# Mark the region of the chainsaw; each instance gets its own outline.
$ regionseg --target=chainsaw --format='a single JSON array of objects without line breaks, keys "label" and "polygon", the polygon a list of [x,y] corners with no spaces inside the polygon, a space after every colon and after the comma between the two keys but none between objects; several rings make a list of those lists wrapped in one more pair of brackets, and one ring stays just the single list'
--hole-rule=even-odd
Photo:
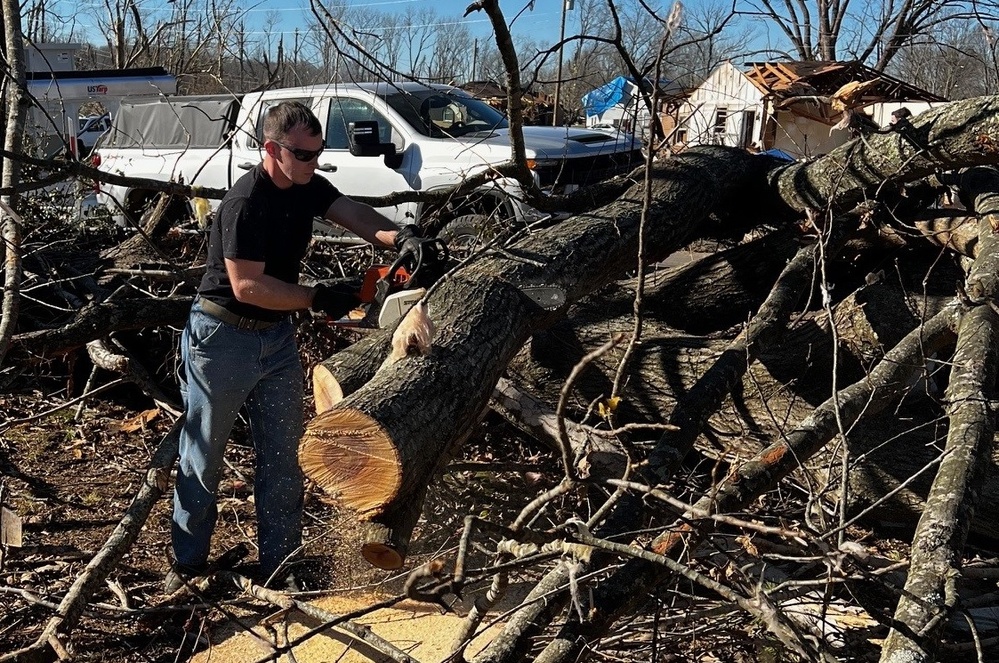
[{"label": "chainsaw", "polygon": [[362,328],[388,328],[407,313],[423,296],[426,292],[447,270],[450,254],[444,241],[438,238],[425,238],[420,240],[421,251],[401,255],[390,265],[379,264],[368,267],[361,284],[359,293],[360,307],[334,323],[339,325]]},{"label": "chainsaw", "polygon": [[[438,238],[422,238],[420,242],[422,251],[402,255],[390,265],[372,265],[366,272],[358,294],[362,305],[339,320],[333,321],[337,325],[359,328],[389,328],[402,318],[447,271],[450,254],[444,241]],[[559,286],[533,283],[520,284],[518,290],[528,301],[544,310],[554,310],[566,305],[566,292]]]}]

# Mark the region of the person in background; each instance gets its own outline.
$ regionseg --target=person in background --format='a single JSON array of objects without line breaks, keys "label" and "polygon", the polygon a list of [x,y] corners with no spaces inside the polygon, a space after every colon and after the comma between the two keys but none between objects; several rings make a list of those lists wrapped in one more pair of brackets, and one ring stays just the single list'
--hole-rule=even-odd
[{"label": "person in background", "polygon": [[239,410],[245,406],[256,455],[254,486],[261,578],[269,579],[300,546],[304,479],[297,461],[297,447],[303,431],[303,375],[290,312],[308,308],[337,319],[359,304],[356,293],[327,283],[309,287],[297,284],[301,265],[312,235],[313,219],[317,216],[343,227],[376,246],[393,247],[401,253],[420,253],[420,232],[414,224],[400,229],[371,207],[352,200],[315,172],[324,144],[319,121],[305,104],[289,101],[271,107],[263,124],[263,161],[239,179],[221,201],[210,230],[206,270],[181,339],[181,385],[186,417],[179,437],[179,465],[174,495],[172,534],[173,557],[164,590],[172,594],[189,579],[207,572],[211,539],[217,519],[216,490],[220,480],[225,447]]}]

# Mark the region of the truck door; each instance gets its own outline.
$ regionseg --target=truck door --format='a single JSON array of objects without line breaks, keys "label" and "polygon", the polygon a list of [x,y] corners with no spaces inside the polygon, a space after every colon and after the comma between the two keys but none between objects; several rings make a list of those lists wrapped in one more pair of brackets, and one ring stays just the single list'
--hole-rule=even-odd
[{"label": "truck door", "polygon": [[[325,127],[326,150],[319,158],[319,171],[345,194],[351,196],[382,196],[396,192],[413,190],[419,187],[412,174],[414,157],[411,150],[406,150],[405,138],[389,121],[386,117],[366,100],[348,97],[333,97],[328,99],[317,109]],[[397,153],[403,154],[402,165],[396,169],[389,167],[383,157],[364,157],[354,156],[349,152],[348,133],[350,124],[355,121],[376,120],[379,125],[381,143],[394,143]],[[389,207],[378,208],[380,212],[398,224],[415,222],[416,203],[407,203]]]}]

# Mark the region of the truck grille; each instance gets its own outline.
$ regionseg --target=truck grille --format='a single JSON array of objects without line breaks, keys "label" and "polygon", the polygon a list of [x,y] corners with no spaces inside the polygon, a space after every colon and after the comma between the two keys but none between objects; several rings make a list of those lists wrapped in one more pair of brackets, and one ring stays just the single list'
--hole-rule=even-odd
[{"label": "truck grille", "polygon": [[581,186],[599,182],[630,171],[642,163],[643,159],[640,150],[601,155],[591,157],[568,159],[553,165],[539,166],[535,169],[541,187],[559,189],[571,184]]}]

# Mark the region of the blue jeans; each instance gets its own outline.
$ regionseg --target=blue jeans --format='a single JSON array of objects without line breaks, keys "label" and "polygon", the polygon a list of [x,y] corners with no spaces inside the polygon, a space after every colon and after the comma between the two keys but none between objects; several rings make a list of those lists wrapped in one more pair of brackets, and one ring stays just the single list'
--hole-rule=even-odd
[{"label": "blue jeans", "polygon": [[179,440],[180,459],[175,489],[172,537],[175,561],[194,568],[206,563],[217,516],[216,492],[221,476],[225,447],[239,410],[245,404],[256,454],[254,489],[258,531],[259,560],[262,573],[268,575],[301,546],[303,476],[297,461],[297,447],[303,431],[303,372],[294,337],[294,327],[289,318],[264,330],[246,330],[224,323],[202,311],[196,299],[180,342],[184,372],[180,381],[187,415]]}]

